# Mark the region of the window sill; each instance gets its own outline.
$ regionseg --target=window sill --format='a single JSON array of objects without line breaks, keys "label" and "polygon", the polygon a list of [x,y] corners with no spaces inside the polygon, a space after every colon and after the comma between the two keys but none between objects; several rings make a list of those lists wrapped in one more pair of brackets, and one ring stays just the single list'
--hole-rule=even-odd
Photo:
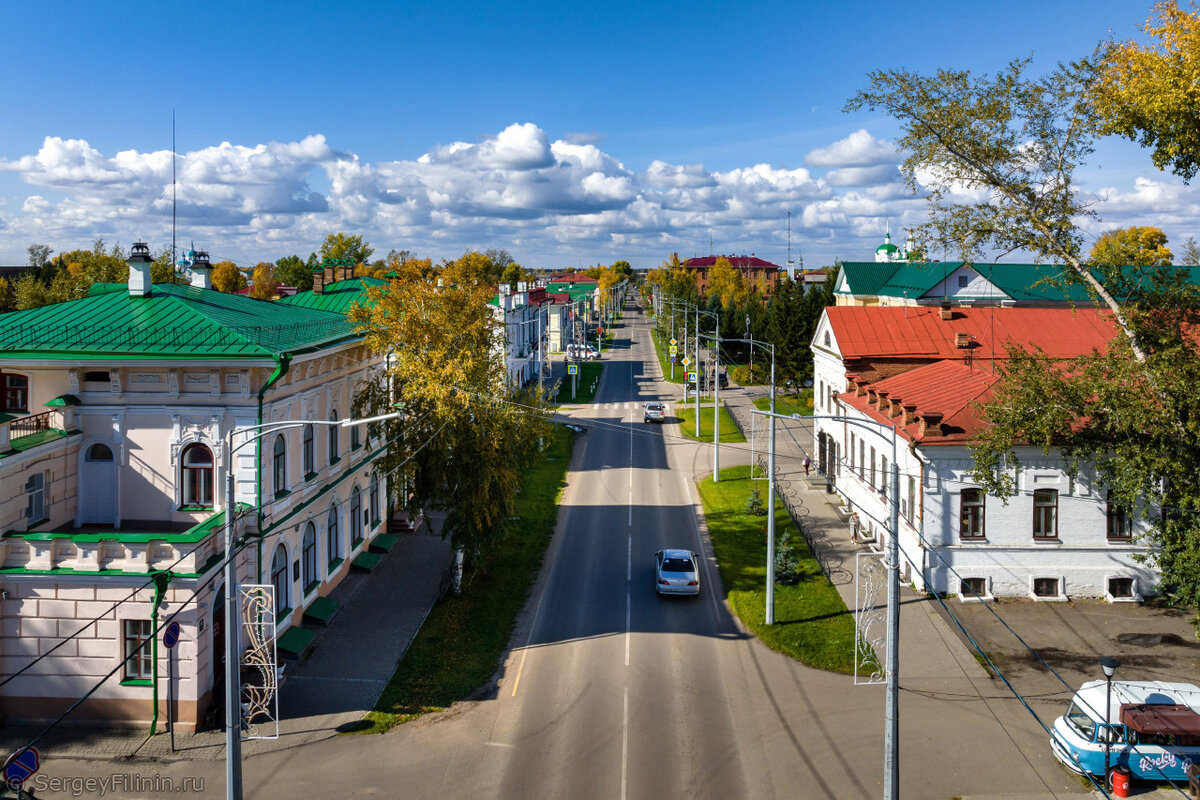
[{"label": "window sill", "polygon": [[295,612],[291,607],[287,607],[276,612],[276,622],[277,626],[281,621],[288,619]]},{"label": "window sill", "polygon": [[319,587],[321,582],[317,580],[310,583],[309,585],[305,587],[304,592],[305,597],[311,594]]},{"label": "window sill", "polygon": [[1109,537],[1105,539],[1108,544],[1117,545],[1129,545],[1133,544],[1133,537],[1127,537],[1117,538]]},{"label": "window sill", "polygon": [[37,527],[45,524],[49,522],[49,518],[44,517],[34,521],[27,522],[26,530],[31,530]]},{"label": "window sill", "polygon": [[331,574],[344,563],[344,559],[340,558],[336,558],[328,564],[328,574]]},{"label": "window sill", "polygon": [[304,475],[304,481],[311,481],[317,477],[317,472],[309,472]]},{"label": "window sill", "polygon": [[987,544],[988,541],[986,536],[960,536],[960,544]]},{"label": "window sill", "polygon": [[177,510],[181,512],[210,512],[215,509],[212,505],[184,505],[177,508]]},{"label": "window sill", "polygon": [[1061,545],[1062,543],[1058,537],[1033,537],[1034,544],[1048,544]]},{"label": "window sill", "polygon": [[125,679],[120,681],[120,685],[125,686],[130,686],[151,687],[154,682],[150,679],[142,679]]},{"label": "window sill", "polygon": [[351,549],[357,549],[361,547],[366,539],[361,538],[351,542]]},{"label": "window sill", "polygon": [[329,462],[330,466],[334,465],[340,462],[341,459],[340,456],[335,456],[330,458]]},{"label": "window sill", "polygon": [[291,490],[286,489],[275,492],[273,499],[281,499],[287,497],[291,494]]}]

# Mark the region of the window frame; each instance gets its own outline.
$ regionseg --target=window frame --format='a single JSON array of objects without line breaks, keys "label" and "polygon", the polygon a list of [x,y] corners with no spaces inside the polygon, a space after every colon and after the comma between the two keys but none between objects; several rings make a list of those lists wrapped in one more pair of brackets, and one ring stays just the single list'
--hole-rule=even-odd
[{"label": "window frame", "polygon": [[[1035,541],[1053,541],[1058,540],[1057,515],[1059,493],[1057,489],[1043,489],[1033,490],[1033,511],[1032,534]],[[1049,497],[1053,502],[1044,501],[1044,497]],[[1046,530],[1047,526],[1050,530]]]},{"label": "window frame", "polygon": [[314,587],[320,583],[317,567],[318,558],[317,547],[316,527],[313,521],[309,520],[306,524],[302,538],[302,586],[306,595]]},{"label": "window frame", "polygon": [[277,497],[287,492],[287,472],[286,467],[287,447],[284,435],[280,432],[274,439],[272,454],[272,472],[274,493]]},{"label": "window frame", "polygon": [[[1129,576],[1109,576],[1106,581],[1106,592],[1108,596],[1114,599],[1127,600],[1135,599],[1137,595],[1137,583],[1136,578]],[[1113,592],[1113,588],[1114,582],[1128,582],[1129,592],[1120,594]]]},{"label": "window frame", "polygon": [[[154,667],[152,653],[153,629],[152,621],[148,619],[124,619],[122,627],[122,651],[123,655],[122,672],[122,682],[128,683],[133,682],[139,683],[152,681],[154,677],[153,672]],[[130,626],[137,626],[133,630]]]},{"label": "window frame", "polygon": [[315,475],[315,426],[310,423],[305,425],[303,429],[302,436],[303,471],[306,477]]},{"label": "window frame", "polygon": [[[1063,596],[1062,591],[1061,578],[1057,577],[1033,577],[1031,580],[1031,592],[1035,598],[1059,598]],[[1052,582],[1054,593],[1043,593],[1038,591],[1039,583]]]},{"label": "window frame", "polygon": [[356,484],[351,490],[349,511],[350,519],[350,549],[352,550],[357,547],[364,541],[362,513],[362,492]]},{"label": "window frame", "polygon": [[[215,457],[212,449],[203,443],[194,442],[185,446],[180,453],[180,491],[181,505],[185,507],[206,508],[213,508],[215,501],[214,481],[215,473]],[[202,451],[208,453],[208,464],[189,464],[189,457]]]},{"label": "window frame", "polygon": [[46,498],[45,473],[39,470],[30,473],[24,486],[24,491],[27,498],[25,517],[27,525],[37,524],[47,519],[46,504]]},{"label": "window frame", "polygon": [[[328,460],[330,465],[337,463],[340,459],[340,455],[339,450],[340,446],[338,425],[330,425],[328,428],[327,445],[328,451]],[[330,421],[334,422],[338,421],[337,409],[332,409],[330,416]]]},{"label": "window frame", "polygon": [[340,533],[338,506],[336,502],[330,505],[326,515],[326,530],[328,554],[328,565],[331,567],[342,561],[342,551]]},{"label": "window frame", "polygon": [[[16,372],[0,371],[0,411],[7,413],[16,413],[29,414],[30,376]],[[20,384],[10,386],[10,381],[16,381]]]},{"label": "window frame", "polygon": [[[278,622],[283,612],[291,610],[290,599],[291,581],[289,560],[285,544],[280,542],[272,556],[270,575],[270,582],[275,591],[276,618]],[[282,555],[282,564],[277,568],[277,562]]]},{"label": "window frame", "polygon": [[[1132,541],[1133,535],[1132,530],[1133,524],[1132,515],[1129,509],[1119,504],[1113,502],[1111,488],[1106,495],[1106,540],[1112,542],[1127,542]],[[1117,533],[1113,534],[1116,528]]]},{"label": "window frame", "polygon": [[967,487],[959,491],[959,536],[960,540],[976,541],[986,539],[986,495],[982,488],[975,487]]},{"label": "window frame", "polygon": [[380,497],[380,486],[381,482],[378,472],[373,471],[370,476],[369,481],[368,503],[369,515],[369,521],[372,527],[378,525],[381,520]]},{"label": "window frame", "polygon": [[[987,578],[983,577],[960,577],[959,596],[965,600],[981,600],[988,597],[988,585]],[[978,582],[980,588],[976,589],[973,585],[968,589],[968,582]]]}]

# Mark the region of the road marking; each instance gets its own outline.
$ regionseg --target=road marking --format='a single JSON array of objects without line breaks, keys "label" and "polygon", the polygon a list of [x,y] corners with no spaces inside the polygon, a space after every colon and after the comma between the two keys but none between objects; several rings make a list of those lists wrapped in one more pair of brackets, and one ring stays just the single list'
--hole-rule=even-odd
[{"label": "road marking", "polygon": [[623,726],[622,774],[621,779],[621,799],[625,800],[627,791],[628,746],[629,713],[628,690],[626,686],[624,693]]}]

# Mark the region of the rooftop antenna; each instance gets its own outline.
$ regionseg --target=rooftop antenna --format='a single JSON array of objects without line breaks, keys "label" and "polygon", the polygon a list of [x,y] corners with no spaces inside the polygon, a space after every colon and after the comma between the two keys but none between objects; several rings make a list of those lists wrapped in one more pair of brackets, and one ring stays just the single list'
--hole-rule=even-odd
[{"label": "rooftop antenna", "polygon": [[174,265],[176,250],[176,168],[176,121],[175,108],[172,111],[172,235],[171,254],[170,261]]},{"label": "rooftop antenna", "polygon": [[791,255],[790,232],[790,225],[791,211],[789,207],[787,211],[787,258],[785,263],[789,274],[789,278],[794,277],[794,269]]},{"label": "rooftop antenna", "polygon": [[712,232],[710,228],[709,232],[710,244],[710,258],[713,254],[713,243]]}]

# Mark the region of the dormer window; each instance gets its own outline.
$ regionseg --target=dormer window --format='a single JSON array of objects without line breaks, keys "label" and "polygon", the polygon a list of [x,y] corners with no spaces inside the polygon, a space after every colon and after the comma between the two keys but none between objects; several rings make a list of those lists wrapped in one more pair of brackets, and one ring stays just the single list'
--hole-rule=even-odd
[{"label": "dormer window", "polygon": [[826,330],[823,337],[823,344],[827,347],[831,347],[831,338],[830,331]]}]

